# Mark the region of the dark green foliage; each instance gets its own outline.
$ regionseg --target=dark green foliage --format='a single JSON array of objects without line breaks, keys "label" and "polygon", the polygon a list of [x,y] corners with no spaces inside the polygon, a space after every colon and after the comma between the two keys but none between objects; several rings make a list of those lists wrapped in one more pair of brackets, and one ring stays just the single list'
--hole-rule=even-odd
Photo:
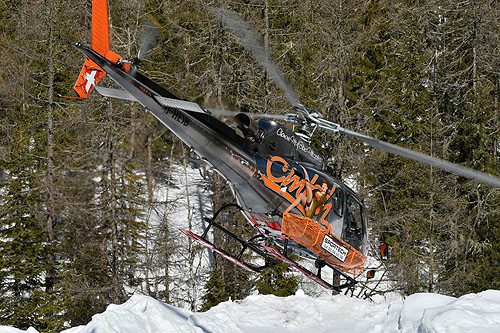
[{"label": "dark green foliage", "polygon": [[289,265],[282,262],[280,262],[273,266],[266,269],[261,273],[259,278],[256,283],[257,289],[260,294],[271,294],[282,297],[293,295],[296,291],[298,287],[298,282],[295,276],[292,276],[289,271]]},{"label": "dark green foliage", "polygon": [[38,220],[31,212],[29,205],[37,203],[32,192],[26,190],[27,184],[22,182],[10,181],[8,188],[4,187],[1,189],[9,191],[10,195],[3,198],[3,204],[0,236],[3,240],[0,246],[0,254],[2,258],[2,270],[0,276],[0,321],[2,325],[9,325],[24,329],[32,326],[41,329],[57,326],[54,322],[50,322],[48,318],[44,320],[42,314],[36,309],[41,309],[54,320],[52,314],[61,309],[52,301],[58,301],[45,291],[43,276],[44,272],[49,268],[46,263],[46,255],[49,248],[46,244],[44,235]]},{"label": "dark green foliage", "polygon": [[[44,276],[47,271],[52,268],[47,261],[48,254],[55,251],[52,244],[48,243],[44,230],[44,221],[40,209],[43,205],[43,195],[40,190],[40,184],[36,170],[42,167],[41,160],[37,156],[40,152],[41,148],[30,139],[38,135],[32,128],[28,128],[21,122],[17,129],[9,132],[9,137],[16,141],[17,145],[5,156],[0,165],[8,175],[8,182],[0,183],[1,198],[0,229],[0,252],[1,262],[0,285],[0,324],[26,329],[32,326],[39,330],[56,330],[62,328],[62,321],[60,314],[63,308],[61,302],[56,293],[48,290]],[[18,121],[22,121],[22,112],[18,112],[15,117]],[[23,115],[31,119],[36,119],[36,113]]]},{"label": "dark green foliage", "polygon": [[[488,166],[491,161],[491,139],[485,136],[484,126],[494,120],[494,102],[483,99],[484,93],[478,87],[482,81],[475,39],[479,31],[476,8],[472,3],[462,3],[459,10],[454,3],[445,4],[438,13],[433,11],[432,2],[405,8],[398,8],[392,23],[393,42],[387,44],[388,62],[384,68],[393,107],[382,114],[379,137],[428,154],[492,172],[499,173]],[[493,274],[484,280],[480,277],[495,260],[489,250],[494,234],[478,233],[480,226],[491,222],[490,227],[499,222],[489,214],[495,215],[494,203],[499,199],[494,190],[474,188],[470,181],[396,157],[382,155],[382,164],[374,164],[376,169],[369,171],[377,187],[377,200],[373,203],[375,221],[387,220],[378,227],[393,247],[392,275],[403,292],[407,294],[419,291],[439,292],[460,295],[475,287],[478,279],[493,289],[497,279]],[[492,91],[495,86],[489,85],[488,92]]]},{"label": "dark green foliage", "polygon": [[206,311],[222,302],[228,301],[230,297],[230,293],[219,269],[216,268],[211,272],[210,277],[205,286],[206,292],[202,298],[203,303],[202,306],[201,311]]}]

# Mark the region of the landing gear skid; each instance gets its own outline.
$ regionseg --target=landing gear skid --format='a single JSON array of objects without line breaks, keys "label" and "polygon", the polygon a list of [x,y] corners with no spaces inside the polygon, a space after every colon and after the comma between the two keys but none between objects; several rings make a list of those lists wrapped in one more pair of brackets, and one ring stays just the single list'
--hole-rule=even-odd
[{"label": "landing gear skid", "polygon": [[[242,210],[237,204],[232,203],[225,205],[218,210],[213,217],[204,219],[208,224],[201,236],[195,234],[189,230],[179,229],[182,232],[202,245],[207,247],[218,253],[228,260],[236,264],[245,270],[257,273],[276,264],[276,260],[282,261],[295,268],[317,283],[326,288],[338,292],[345,288],[352,289],[357,281],[335,267],[321,260],[317,260],[315,264],[318,269],[317,273],[313,273],[309,270],[286,256],[288,245],[288,240],[285,240],[283,252],[268,246],[262,246],[255,243],[256,240],[266,238],[261,234],[252,237],[247,241],[243,240],[219,224],[215,222],[218,215],[224,210],[233,207]],[[240,243],[241,247],[238,255],[234,256],[222,249],[218,248],[207,239],[207,234],[212,226],[218,229],[231,238]],[[338,285],[338,283],[330,283],[324,280],[321,276],[321,269],[325,266],[330,267],[334,272],[334,282],[339,275],[343,276],[346,280],[345,284]],[[265,265],[261,266],[256,266],[247,262],[243,261],[242,257],[247,249],[265,260]]]},{"label": "landing gear skid", "polygon": [[[318,270],[316,274],[312,273],[311,271],[292,260],[287,257],[277,249],[265,246],[266,251],[271,255],[277,259],[288,264],[301,272],[309,278],[323,287],[334,291],[339,292],[345,288],[353,288],[357,281],[351,277],[342,272],[335,267],[323,261],[318,261],[321,263],[317,266]],[[339,285],[333,283],[331,284],[323,279],[321,276],[321,268],[326,265],[333,270],[335,274],[342,275],[346,280],[345,284]]]},{"label": "landing gear skid", "polygon": [[[201,236],[195,234],[189,230],[179,229],[182,232],[202,245],[212,249],[228,260],[248,271],[255,272],[260,272],[264,269],[269,267],[275,262],[261,249],[253,242],[265,236],[260,234],[252,237],[247,241],[243,240],[219,224],[214,221],[223,210],[234,207],[242,211],[242,209],[239,205],[231,203],[225,205],[218,210],[217,211],[212,218],[207,218],[203,219],[209,224],[204,230]],[[240,243],[241,247],[238,255],[234,256],[222,249],[218,248],[213,244],[207,240],[207,234],[212,226],[218,229],[233,239]],[[246,250],[250,250],[255,254],[261,257],[265,260],[265,265],[261,266],[257,266],[243,261],[242,257]]]}]

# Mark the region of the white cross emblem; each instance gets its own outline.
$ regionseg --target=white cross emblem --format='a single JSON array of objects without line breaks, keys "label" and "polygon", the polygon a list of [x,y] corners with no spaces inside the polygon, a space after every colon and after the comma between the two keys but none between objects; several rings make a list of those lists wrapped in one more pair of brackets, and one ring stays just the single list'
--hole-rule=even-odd
[{"label": "white cross emblem", "polygon": [[89,74],[89,72],[86,72],[86,78],[85,87],[85,91],[89,94],[95,85],[95,78],[98,71],[96,70],[91,70]]}]

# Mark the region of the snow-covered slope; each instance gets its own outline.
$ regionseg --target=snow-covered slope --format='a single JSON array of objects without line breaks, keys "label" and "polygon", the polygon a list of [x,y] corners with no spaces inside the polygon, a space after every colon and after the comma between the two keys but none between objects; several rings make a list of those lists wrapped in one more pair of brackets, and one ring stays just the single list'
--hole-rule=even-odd
[{"label": "snow-covered slope", "polygon": [[[500,332],[500,291],[490,290],[477,294],[471,294],[456,298],[434,294],[415,294],[403,301],[399,300],[387,301],[376,304],[342,295],[315,298],[306,295],[300,290],[296,295],[282,298],[270,295],[252,295],[239,302],[224,302],[204,313],[199,313],[171,306],[146,296],[135,295],[122,305],[110,305],[104,313],[95,315],[88,325],[68,329],[65,333],[155,332],[282,332],[431,332]],[[0,326],[0,332],[22,332],[16,329]],[[30,333],[36,331],[31,328]]]}]

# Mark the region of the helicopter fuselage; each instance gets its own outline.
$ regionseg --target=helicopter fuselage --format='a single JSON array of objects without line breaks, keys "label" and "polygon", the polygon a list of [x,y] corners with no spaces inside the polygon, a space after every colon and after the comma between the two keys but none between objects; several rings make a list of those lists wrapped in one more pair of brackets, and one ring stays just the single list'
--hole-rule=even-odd
[{"label": "helicopter fuselage", "polygon": [[[314,189],[318,187],[322,179],[326,179],[330,189],[328,200],[323,209],[318,215],[318,220],[340,238],[347,233],[344,218],[347,214],[346,210],[345,197],[350,196],[359,203],[359,199],[348,187],[323,172],[323,158],[310,145],[292,131],[274,121],[262,119],[256,126],[246,119],[241,130],[248,135],[241,136],[232,128],[212,116],[208,110],[192,111],[166,106],[161,103],[161,98],[179,99],[176,96],[133,69],[127,71],[119,64],[114,64],[93,50],[81,44],[75,44],[77,48],[98,65],[135,100],[143,106],[187,145],[226,179],[246,219],[263,234],[282,243],[286,238],[281,229],[281,214],[305,189],[305,182],[300,171],[302,166],[306,169]],[[367,246],[366,231],[366,222],[359,206],[362,234],[356,238],[356,248],[365,254]],[[290,241],[289,247],[300,255],[315,258],[314,254],[305,247]],[[299,205],[292,212],[304,216],[304,208]]]}]

